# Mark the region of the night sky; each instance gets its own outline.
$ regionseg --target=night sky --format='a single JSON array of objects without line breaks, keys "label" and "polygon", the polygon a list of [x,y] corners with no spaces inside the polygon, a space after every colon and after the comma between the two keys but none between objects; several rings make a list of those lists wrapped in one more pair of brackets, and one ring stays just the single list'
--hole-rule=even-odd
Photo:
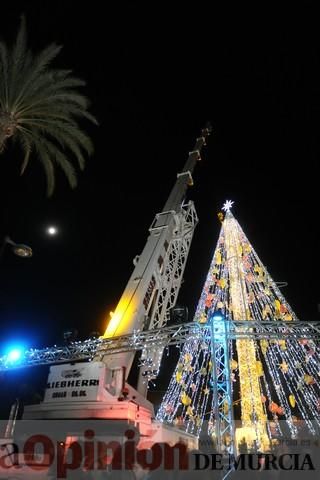
[{"label": "night sky", "polygon": [[[153,216],[162,209],[175,179],[203,126],[210,119],[214,130],[194,175],[195,185],[189,191],[189,199],[194,200],[200,221],[192,245],[179,302],[189,307],[191,321],[217,240],[220,226],[217,216],[225,199],[235,200],[233,212],[275,281],[289,282],[282,292],[302,320],[320,320],[317,306],[320,301],[318,289],[319,252],[318,243],[318,211],[320,135],[320,36],[311,10],[291,12],[281,20],[270,12],[222,11],[216,2],[210,15],[205,7],[189,8],[184,4],[177,10],[162,5],[146,7],[137,2],[91,2],[82,7],[76,2],[17,1],[1,8],[0,37],[12,43],[18,29],[20,13],[26,13],[30,47],[37,52],[53,41],[65,46],[52,66],[73,69],[74,74],[88,82],[82,90],[92,101],[91,111],[99,121],[99,128],[84,122],[83,126],[94,140],[95,153],[80,176],[77,190],[70,190],[62,173],[57,175],[56,191],[50,200],[45,196],[45,180],[40,163],[34,158],[23,176],[19,176],[19,153],[9,148],[0,158],[0,233],[33,247],[32,259],[19,259],[7,249],[0,263],[0,351],[13,342],[38,347],[61,343],[64,329],[78,328],[80,340],[97,330],[103,333],[109,311],[114,309],[133,268],[132,259],[143,250]],[[57,237],[47,237],[44,228],[54,223],[61,231]]]}]

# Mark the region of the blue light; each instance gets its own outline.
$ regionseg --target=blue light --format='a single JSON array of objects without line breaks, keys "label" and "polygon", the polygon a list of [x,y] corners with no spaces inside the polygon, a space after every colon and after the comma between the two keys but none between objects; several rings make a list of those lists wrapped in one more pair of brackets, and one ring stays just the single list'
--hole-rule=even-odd
[{"label": "blue light", "polygon": [[13,349],[8,353],[7,357],[10,362],[15,362],[17,361],[21,358],[22,354],[21,350],[17,349]]},{"label": "blue light", "polygon": [[212,320],[212,332],[215,340],[220,341],[224,340],[226,333],[226,319],[224,315],[219,311],[216,311],[211,318]]},{"label": "blue light", "polygon": [[6,355],[5,354],[6,363],[13,365],[19,363],[23,358],[24,353],[24,349],[23,348],[18,346],[19,347],[12,347],[8,349]]},{"label": "blue light", "polygon": [[224,318],[221,314],[217,313],[213,315],[212,319],[216,321],[219,321],[224,319]]}]

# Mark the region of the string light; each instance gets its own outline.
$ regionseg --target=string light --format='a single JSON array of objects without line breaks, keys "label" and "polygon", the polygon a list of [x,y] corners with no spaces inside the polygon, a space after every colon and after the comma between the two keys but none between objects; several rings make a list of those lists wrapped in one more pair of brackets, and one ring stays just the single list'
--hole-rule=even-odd
[{"label": "string light", "polygon": [[[314,422],[320,427],[320,348],[311,340],[303,340],[301,333],[293,335],[290,323],[298,319],[230,211],[233,202],[227,201],[223,208],[226,213],[210,266],[193,320],[200,323],[208,323],[217,310],[227,320],[239,320],[260,322],[281,320],[289,326],[278,328],[281,333],[290,332],[290,340],[270,338],[255,340],[245,337],[248,330],[246,326],[237,327],[237,333],[243,333],[243,338],[228,342],[230,359],[223,359],[224,352],[228,351],[227,344],[218,339],[212,339],[209,332],[205,339],[192,339],[184,345],[180,352],[179,360],[157,415],[158,419],[178,426],[199,436],[204,419],[208,419],[208,433],[215,436],[217,421],[212,386],[216,386],[217,378],[213,377],[213,360],[225,361],[224,377],[230,382],[230,397],[225,397],[231,408],[235,391],[240,398],[242,429],[247,435],[246,442],[249,448],[258,448],[262,451],[269,450],[274,437],[281,437],[284,433],[280,420],[284,419],[293,439],[299,434],[296,418],[301,418],[311,433],[315,432]],[[221,389],[218,396],[220,421],[224,418],[222,410],[227,405],[222,402],[224,393]],[[235,360],[236,368],[226,369],[227,362]]]}]

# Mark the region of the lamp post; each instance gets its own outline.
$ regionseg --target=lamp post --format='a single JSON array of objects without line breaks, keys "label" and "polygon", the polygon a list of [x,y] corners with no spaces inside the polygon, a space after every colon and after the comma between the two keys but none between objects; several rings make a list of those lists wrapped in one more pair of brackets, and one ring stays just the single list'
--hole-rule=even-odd
[{"label": "lamp post", "polygon": [[[0,261],[8,244],[11,248],[12,252],[16,255],[23,258],[28,258],[32,257],[33,252],[30,246],[23,244],[18,244],[13,241],[9,236],[5,236],[1,246],[0,247]],[[13,404],[10,411],[9,417],[4,436],[5,439],[12,438],[15,425],[18,415],[21,404],[19,399],[17,398]],[[13,361],[15,357],[16,359],[17,352],[13,351],[11,354]]]},{"label": "lamp post", "polygon": [[28,258],[32,257],[33,252],[30,246],[23,244],[18,244],[13,241],[10,237],[6,236],[4,239],[2,244],[0,248],[0,260],[4,252],[6,245],[10,245],[11,249],[15,255],[16,255],[23,258]]}]

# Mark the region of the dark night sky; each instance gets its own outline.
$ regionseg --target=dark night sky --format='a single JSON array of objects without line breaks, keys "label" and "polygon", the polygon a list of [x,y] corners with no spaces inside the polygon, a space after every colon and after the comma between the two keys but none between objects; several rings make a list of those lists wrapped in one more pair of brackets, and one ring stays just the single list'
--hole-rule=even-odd
[{"label": "dark night sky", "polygon": [[[14,339],[30,346],[44,346],[59,342],[64,328],[76,326],[82,339],[94,330],[104,331],[106,314],[115,307],[133,268],[132,260],[143,248],[153,216],[162,209],[176,176],[202,127],[210,119],[215,129],[195,174],[195,184],[188,196],[194,200],[200,220],[191,249],[180,299],[192,312],[200,293],[219,232],[217,214],[226,198],[235,200],[234,214],[275,280],[289,283],[283,292],[302,320],[317,320],[319,251],[317,242],[320,135],[320,38],[310,10],[290,12],[275,21],[271,12],[221,11],[214,3],[212,14],[204,8],[174,10],[165,6],[143,7],[135,3],[113,2],[119,5],[110,7],[109,2],[93,2],[82,7],[74,2],[17,1],[1,10],[0,36],[7,41],[14,39],[21,12],[26,14],[30,46],[36,51],[55,41],[65,46],[53,65],[63,68],[72,68],[75,74],[88,82],[83,91],[92,101],[92,111],[99,120],[100,128],[84,125],[92,136],[96,151],[79,178],[79,187],[74,191],[69,190],[63,175],[58,175],[56,192],[50,200],[45,197],[45,183],[40,164],[35,160],[22,178],[18,175],[19,155],[9,150],[0,159],[1,231],[15,240],[32,246],[35,255],[29,260],[20,260],[7,251],[0,265],[0,295],[1,349]],[[52,222],[60,228],[60,235],[53,238],[46,237],[43,229]]]}]

